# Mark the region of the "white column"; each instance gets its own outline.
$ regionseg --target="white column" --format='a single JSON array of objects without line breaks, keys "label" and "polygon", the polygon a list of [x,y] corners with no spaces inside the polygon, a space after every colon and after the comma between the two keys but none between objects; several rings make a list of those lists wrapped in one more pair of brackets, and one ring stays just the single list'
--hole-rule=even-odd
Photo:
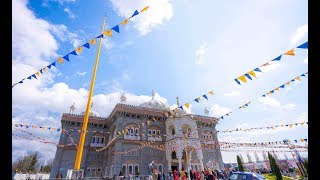
[{"label": "white column", "polygon": [[175,152],[177,153],[177,157],[179,164],[179,171],[181,171],[182,167],[182,161],[181,163],[182,157],[183,149],[179,149]]}]

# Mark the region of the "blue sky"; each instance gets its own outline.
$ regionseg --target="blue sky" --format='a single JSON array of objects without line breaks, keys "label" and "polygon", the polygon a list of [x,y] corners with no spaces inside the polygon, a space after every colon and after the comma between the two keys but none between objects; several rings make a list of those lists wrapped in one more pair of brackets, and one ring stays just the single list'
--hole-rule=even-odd
[{"label": "blue sky", "polygon": [[[150,99],[152,88],[170,105],[174,105],[178,95],[181,103],[189,101],[211,90],[215,92],[215,96],[210,96],[209,100],[191,104],[191,113],[203,115],[204,107],[210,110],[210,115],[217,117],[244,104],[249,100],[255,99],[299,75],[308,71],[307,50],[298,49],[295,57],[283,56],[281,60],[268,67],[255,79],[241,86],[236,84],[233,79],[253,69],[308,40],[308,29],[307,2],[295,0],[272,1],[268,0],[254,1],[199,1],[183,0],[179,1],[163,0],[159,1],[101,0],[92,1],[74,0],[47,0],[39,1],[13,0],[13,52],[12,56],[13,72],[13,83],[19,81],[83,44],[100,34],[102,22],[105,12],[107,16],[106,28],[110,28],[119,23],[135,11],[149,5],[149,10],[135,17],[125,26],[120,26],[120,33],[113,32],[113,36],[103,40],[94,93],[94,109],[102,116],[107,116],[119,99],[121,92],[128,93],[128,102],[137,105]],[[68,112],[70,106],[75,102],[78,114],[84,110],[97,47],[95,46],[89,50],[84,49],[80,56],[70,58],[71,62],[65,62],[36,80],[27,81],[13,88],[13,122],[45,125],[60,126],[60,119],[63,112]],[[217,130],[277,125],[308,121],[307,95],[308,83],[307,78],[266,98],[253,101],[247,109],[236,110],[217,125]],[[229,133],[218,135],[219,140],[234,142],[260,142],[277,140],[308,138],[307,126],[299,126],[291,129],[285,128],[274,131],[270,130],[241,133]],[[13,138],[13,159],[29,150],[34,144],[48,158],[54,157],[55,148],[44,145]],[[35,134],[57,140],[60,134],[31,130]],[[223,152],[223,158],[225,162],[237,160],[234,153]]]}]

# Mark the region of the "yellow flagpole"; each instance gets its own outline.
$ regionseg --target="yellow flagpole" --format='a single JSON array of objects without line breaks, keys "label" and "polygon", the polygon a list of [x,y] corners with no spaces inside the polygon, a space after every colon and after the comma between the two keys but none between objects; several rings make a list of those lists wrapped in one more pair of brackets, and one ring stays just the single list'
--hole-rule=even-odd
[{"label": "yellow flagpole", "polygon": [[[97,68],[98,66],[100,52],[102,40],[102,37],[100,37],[99,45],[98,46],[98,50],[96,56],[93,74],[92,73],[92,78],[90,88],[90,90],[87,103],[86,110],[83,123],[82,129],[81,133],[78,147],[77,152],[76,159],[74,167],[74,170],[79,170],[80,168],[82,156],[84,145],[85,138],[87,130],[87,127],[88,121],[92,98],[93,91]],[[106,16],[105,16],[103,21],[102,30],[102,35],[104,31],[105,20],[106,22]]]}]

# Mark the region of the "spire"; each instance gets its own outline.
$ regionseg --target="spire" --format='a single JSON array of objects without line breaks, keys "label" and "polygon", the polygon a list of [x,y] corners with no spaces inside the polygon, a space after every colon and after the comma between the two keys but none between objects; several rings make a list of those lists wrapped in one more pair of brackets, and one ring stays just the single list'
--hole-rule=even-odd
[{"label": "spire", "polygon": [[176,97],[177,103],[178,108],[180,106],[179,97]]},{"label": "spire", "polygon": [[123,92],[120,98],[120,102],[122,103],[126,103],[127,98]]},{"label": "spire", "polygon": [[153,89],[152,91],[152,100],[154,100],[155,95],[155,91]]},{"label": "spire", "polygon": [[207,116],[209,115],[209,112],[205,106],[204,114]]}]

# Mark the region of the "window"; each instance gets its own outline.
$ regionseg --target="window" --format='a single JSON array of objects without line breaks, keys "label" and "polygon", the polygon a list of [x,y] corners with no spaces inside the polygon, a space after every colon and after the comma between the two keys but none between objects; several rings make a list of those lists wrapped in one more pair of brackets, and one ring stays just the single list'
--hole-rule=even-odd
[{"label": "window", "polygon": [[158,130],[157,133],[158,136],[160,136],[160,130]]},{"label": "window", "polygon": [[106,138],[102,137],[101,140],[101,144],[103,144],[104,143],[104,139]]},{"label": "window", "polygon": [[135,132],[136,135],[139,134],[139,129],[137,128],[136,127]]},{"label": "window", "polygon": [[135,164],[135,175],[139,175],[139,165],[137,164]]},{"label": "window", "polygon": [[101,174],[101,168],[98,168],[97,172],[97,176],[99,176],[100,178]]},{"label": "window", "polygon": [[174,150],[171,154],[171,158],[173,159],[177,159],[176,152]]},{"label": "window", "polygon": [[91,169],[89,168],[87,168],[87,171],[86,176],[89,177],[91,176]]},{"label": "window", "polygon": [[100,144],[100,137],[97,137],[96,141],[97,140],[96,144],[97,143]]},{"label": "window", "polygon": [[93,136],[92,141],[92,143],[95,143],[95,136]]},{"label": "window", "polygon": [[172,135],[175,135],[175,129],[172,129]]},{"label": "window", "polygon": [[122,173],[125,177],[127,173],[126,174],[127,166],[125,165],[126,164],[122,165]]},{"label": "window", "polygon": [[96,168],[92,168],[92,176],[95,177],[96,175]]},{"label": "window", "polygon": [[130,164],[128,166],[128,171],[132,176],[133,174],[133,166],[134,165]]},{"label": "window", "polygon": [[152,132],[149,128],[148,133],[150,136],[152,133]]}]

